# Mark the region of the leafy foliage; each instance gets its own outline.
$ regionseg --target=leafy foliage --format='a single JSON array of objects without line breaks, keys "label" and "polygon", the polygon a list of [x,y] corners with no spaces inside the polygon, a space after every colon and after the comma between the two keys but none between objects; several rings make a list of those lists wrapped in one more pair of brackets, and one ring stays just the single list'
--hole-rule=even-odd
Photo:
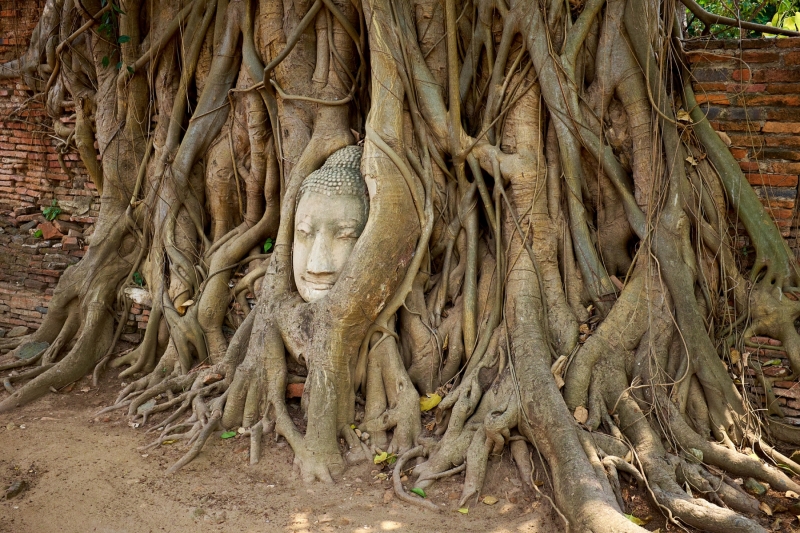
[{"label": "leafy foliage", "polygon": [[[790,15],[800,10],[800,0],[696,0],[699,5],[709,12],[718,15],[767,25],[778,26]],[[706,29],[703,23],[696,18],[686,9],[687,34],[693,37],[700,36],[706,33],[722,39],[755,38],[763,36],[760,32],[746,30],[742,33],[739,29],[718,25],[712,25],[711,28]],[[788,29],[793,29],[789,26],[782,26]],[[765,38],[770,34],[763,34]]]},{"label": "leafy foliage", "polygon": [[50,206],[42,208],[42,211],[45,218],[49,221],[53,221],[62,213],[62,209],[59,207],[57,199],[53,199]]}]

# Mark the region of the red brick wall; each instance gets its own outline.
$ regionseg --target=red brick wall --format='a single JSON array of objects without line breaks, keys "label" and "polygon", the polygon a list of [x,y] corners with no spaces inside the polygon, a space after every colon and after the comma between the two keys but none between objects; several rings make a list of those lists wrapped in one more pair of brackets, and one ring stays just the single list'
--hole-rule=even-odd
[{"label": "red brick wall", "polygon": [[[76,263],[85,252],[83,237],[89,234],[99,207],[97,195],[73,147],[63,154],[65,166],[69,173],[65,173],[58,160],[58,140],[53,138],[53,127],[40,103],[32,103],[19,113],[15,112],[34,94],[18,80],[0,80],[0,329],[21,325],[35,327],[40,323],[59,276],[70,265]],[[45,1],[7,0],[0,3],[0,63],[19,57],[23,52]],[[56,198],[64,211],[53,223],[61,234],[49,239],[38,238],[33,235],[37,226],[45,221],[41,209],[49,205]],[[73,204],[81,204],[89,209],[77,208]]]},{"label": "red brick wall", "polygon": [[800,38],[754,39],[740,41],[696,41],[687,46],[694,79],[694,86],[698,103],[702,104],[714,128],[727,136],[732,151],[746,175],[795,251],[799,255],[797,210],[798,176],[800,172]]}]

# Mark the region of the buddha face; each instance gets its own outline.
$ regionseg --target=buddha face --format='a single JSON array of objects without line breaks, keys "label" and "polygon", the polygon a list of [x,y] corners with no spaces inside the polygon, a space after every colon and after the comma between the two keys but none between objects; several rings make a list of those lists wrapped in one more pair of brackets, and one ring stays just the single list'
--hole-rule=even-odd
[{"label": "buddha face", "polygon": [[295,217],[293,256],[293,270],[295,282],[301,297],[308,302],[320,299],[329,292],[338,279],[367,221],[367,210],[365,206],[365,199],[346,194],[325,194],[313,191],[305,191],[298,202]]}]

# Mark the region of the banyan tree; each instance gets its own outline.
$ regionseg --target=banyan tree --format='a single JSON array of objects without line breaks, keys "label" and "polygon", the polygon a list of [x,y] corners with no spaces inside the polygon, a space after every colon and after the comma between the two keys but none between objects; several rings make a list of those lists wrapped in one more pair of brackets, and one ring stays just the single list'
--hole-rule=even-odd
[{"label": "banyan tree", "polygon": [[[187,464],[215,431],[244,428],[251,440],[251,461],[279,437],[289,443],[303,479],[331,482],[350,465],[387,452],[420,488],[465,471],[461,504],[480,493],[490,456],[509,448],[524,482],[533,488],[529,456],[541,455],[553,504],[571,531],[640,531],[623,513],[620,473],[642,482],[656,505],[673,521],[707,531],[760,531],[757,500],[740,490],[732,478],[752,477],[779,491],[799,491],[800,466],[779,451],[800,442],[800,433],[752,402],[743,382],[750,363],[738,355],[753,334],[780,339],[795,372],[800,372],[800,272],[790,250],[695,97],[683,44],[686,6],[705,24],[738,22],[707,13],[689,0],[47,0],[27,51],[0,70],[2,77],[21,77],[54,120],[74,114],[74,127],[54,130],[77,150],[100,195],[100,213],[85,257],[62,275],[41,328],[27,337],[0,341],[17,373],[0,411],[12,410],[83,376],[113,370],[129,382],[110,409],[124,409],[141,424],[163,426],[156,442],[185,440],[187,453],[171,470]],[[144,287],[152,308],[141,344],[121,353],[119,341],[131,304],[131,287]],[[286,385],[303,383],[301,425],[287,410]],[[755,251],[755,260],[745,266],[734,251],[738,224]],[[14,355],[34,342],[48,345],[21,373]],[[431,506],[398,484],[396,489],[406,501]]]}]

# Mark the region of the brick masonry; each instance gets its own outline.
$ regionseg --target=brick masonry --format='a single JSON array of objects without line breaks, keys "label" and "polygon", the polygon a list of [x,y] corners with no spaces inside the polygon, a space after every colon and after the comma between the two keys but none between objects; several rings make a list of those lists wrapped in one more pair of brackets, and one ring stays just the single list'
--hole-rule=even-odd
[{"label": "brick masonry", "polygon": [[[62,272],[81,258],[87,249],[83,240],[90,232],[99,208],[98,197],[74,149],[59,154],[59,141],[54,136],[54,129],[41,104],[35,103],[20,112],[16,112],[33,93],[17,79],[0,80],[0,329],[21,325],[37,327],[45,313],[54,288]],[[0,63],[19,57],[25,49],[43,5],[43,1],[8,3],[15,9],[0,9]],[[64,211],[52,223],[43,226],[44,238],[37,238],[32,233],[46,221],[41,210],[56,198]]]},{"label": "brick masonry", "polygon": [[696,41],[689,43],[686,47],[694,78],[695,93],[713,126],[730,144],[731,151],[738,161],[748,180],[772,215],[784,236],[799,258],[797,203],[798,179],[800,172],[800,38],[754,39],[739,41]]}]

